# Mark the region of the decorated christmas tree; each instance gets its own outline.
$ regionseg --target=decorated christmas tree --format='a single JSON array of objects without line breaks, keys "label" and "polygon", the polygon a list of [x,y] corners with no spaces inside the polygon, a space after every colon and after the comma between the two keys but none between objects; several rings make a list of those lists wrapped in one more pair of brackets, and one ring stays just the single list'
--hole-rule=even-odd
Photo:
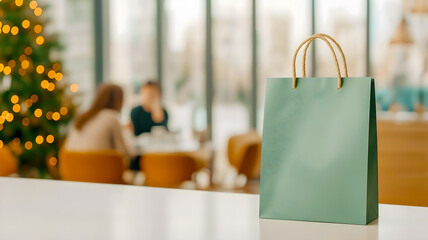
[{"label": "decorated christmas tree", "polygon": [[61,48],[56,35],[46,33],[44,28],[47,21],[43,14],[43,8],[34,0],[0,0],[0,118],[0,147],[7,147],[18,157],[21,171],[25,169],[38,169],[41,175],[45,175],[48,166],[55,166],[57,162],[57,155],[65,135],[65,127],[70,120],[74,112],[74,108],[71,99],[71,94],[76,86],[69,87],[63,79],[60,59],[56,59]]}]

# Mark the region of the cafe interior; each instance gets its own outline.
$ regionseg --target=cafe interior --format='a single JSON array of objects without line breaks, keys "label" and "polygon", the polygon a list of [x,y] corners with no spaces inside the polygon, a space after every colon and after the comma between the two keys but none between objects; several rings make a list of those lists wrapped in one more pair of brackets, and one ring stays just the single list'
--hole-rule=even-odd
[{"label": "cafe interior", "polygon": [[[12,178],[41,179],[52,181],[69,181],[210,191],[258,194],[260,190],[260,176],[266,79],[274,77],[292,77],[292,57],[297,46],[306,38],[317,32],[328,33],[340,43],[346,56],[349,74],[356,77],[370,76],[375,79],[377,120],[379,195],[379,203],[428,207],[428,0],[282,0],[31,0],[0,0],[0,176]],[[306,63],[308,75],[319,77],[336,77],[328,48],[323,47],[320,40],[309,50]],[[98,104],[103,104],[114,95],[112,89],[119,89],[121,99],[113,102],[103,116],[93,114]],[[114,134],[93,136],[90,131],[107,125],[114,127]],[[122,149],[103,148],[102,142],[113,142]],[[36,39],[32,46],[24,45],[27,37]],[[18,35],[22,41],[13,41]]]}]

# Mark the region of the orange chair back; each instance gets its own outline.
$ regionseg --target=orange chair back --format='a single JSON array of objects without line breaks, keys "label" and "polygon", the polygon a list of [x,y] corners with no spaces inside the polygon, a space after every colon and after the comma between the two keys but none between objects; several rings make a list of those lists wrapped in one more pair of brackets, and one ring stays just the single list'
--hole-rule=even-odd
[{"label": "orange chair back", "polygon": [[233,136],[229,139],[228,144],[228,158],[229,162],[233,167],[237,169],[238,174],[244,174],[248,179],[257,178],[260,176],[261,145],[261,136],[257,133],[252,132],[250,133]]},{"label": "orange chair back", "polygon": [[428,207],[428,123],[424,122],[417,122],[397,123],[389,121],[378,121],[378,149],[379,171],[379,202],[387,204],[422,206]]},{"label": "orange chair back", "polygon": [[87,182],[102,183],[113,183],[118,184],[122,183],[122,176],[124,169],[123,156],[115,151],[113,150],[98,151],[92,152],[77,152],[62,150],[59,156],[59,167],[60,175],[62,180]]},{"label": "orange chair back", "polygon": [[194,158],[186,154],[174,153],[159,153],[154,154],[145,154],[141,159],[141,167],[145,174],[146,178],[145,185],[149,186],[164,187],[177,187],[185,181],[191,180],[193,173],[197,171],[198,168]]},{"label": "orange chair back", "polygon": [[14,173],[17,173],[18,169],[18,162],[16,158],[10,151],[8,147],[4,146],[0,149],[0,176],[8,176]]}]

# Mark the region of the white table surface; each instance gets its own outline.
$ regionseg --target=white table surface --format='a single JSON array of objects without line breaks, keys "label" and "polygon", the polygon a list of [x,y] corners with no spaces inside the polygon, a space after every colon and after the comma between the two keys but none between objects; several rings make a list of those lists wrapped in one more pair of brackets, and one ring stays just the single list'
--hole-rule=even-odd
[{"label": "white table surface", "polygon": [[141,136],[135,137],[133,141],[134,145],[134,152],[138,155],[142,155],[146,153],[161,153],[190,152],[197,151],[200,147],[199,142],[195,140],[190,138],[184,139],[166,139],[153,137],[149,134],[142,134]]},{"label": "white table surface", "polygon": [[0,178],[0,239],[11,240],[20,239],[122,239],[153,239],[158,240],[176,239],[197,240],[258,239],[306,239],[314,240],[380,239],[384,240],[407,239],[428,239],[428,208],[388,205],[380,205],[380,219],[367,226],[290,221],[258,219],[258,195],[152,188],[133,186],[81,183],[71,182],[9,178]]}]

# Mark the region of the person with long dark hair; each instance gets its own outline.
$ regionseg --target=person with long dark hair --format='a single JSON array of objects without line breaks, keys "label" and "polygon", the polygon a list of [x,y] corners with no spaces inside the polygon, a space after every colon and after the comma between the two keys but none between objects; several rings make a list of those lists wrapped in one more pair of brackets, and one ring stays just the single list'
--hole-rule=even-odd
[{"label": "person with long dark hair", "polygon": [[130,155],[122,135],[121,126],[118,119],[119,114],[122,108],[123,100],[123,91],[119,86],[111,84],[106,84],[99,87],[97,94],[91,107],[84,113],[77,117],[70,131],[66,141],[65,149],[73,151],[92,151],[112,149],[122,154],[129,159]]}]

